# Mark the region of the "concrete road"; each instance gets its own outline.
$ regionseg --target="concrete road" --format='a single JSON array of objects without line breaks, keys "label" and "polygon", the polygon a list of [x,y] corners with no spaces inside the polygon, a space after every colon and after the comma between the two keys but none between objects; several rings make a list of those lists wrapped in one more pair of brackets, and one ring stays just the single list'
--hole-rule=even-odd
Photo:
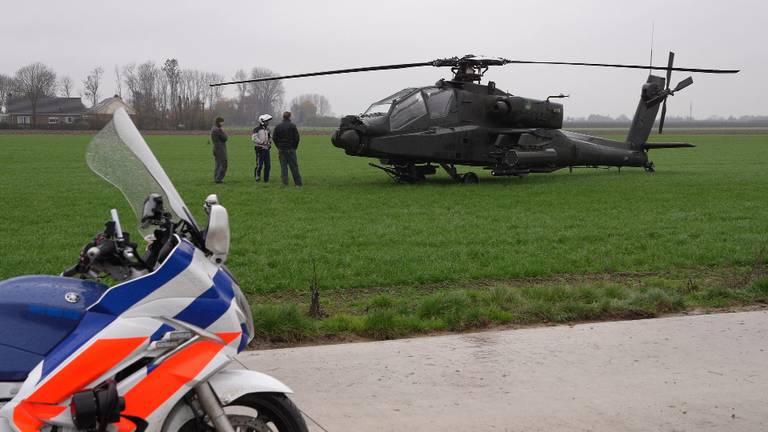
[{"label": "concrete road", "polygon": [[768,311],[749,312],[511,330],[389,341],[249,352],[240,359],[250,368],[272,374],[294,389],[296,403],[330,432],[355,431],[768,431]]}]

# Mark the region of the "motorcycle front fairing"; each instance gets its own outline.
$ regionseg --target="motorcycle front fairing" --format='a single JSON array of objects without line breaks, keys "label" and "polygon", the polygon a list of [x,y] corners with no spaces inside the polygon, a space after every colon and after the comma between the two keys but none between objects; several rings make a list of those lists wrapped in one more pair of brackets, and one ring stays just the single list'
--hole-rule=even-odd
[{"label": "motorcycle front fairing", "polygon": [[[0,398],[0,431],[35,431],[48,426],[57,426],[62,432],[75,430],[70,407],[74,393],[103,386],[106,382],[115,382],[117,391],[127,404],[116,430],[129,431],[143,428],[133,421],[146,422],[146,431],[159,431],[174,406],[197,385],[210,379],[244,349],[253,336],[253,325],[250,307],[237,284],[223,265],[214,264],[203,244],[196,244],[194,239],[175,233],[172,237],[174,247],[165,259],[150,272],[107,289],[81,314],[75,326],[31,370],[23,383],[0,382],[0,389],[13,397],[10,401]],[[141,210],[135,205],[142,196],[161,192],[182,224],[197,228],[185,205],[124,111],[118,110],[114,120],[94,140],[89,149],[89,166],[121,189],[139,217]],[[119,154],[141,172],[131,176],[114,163],[104,165],[110,158],[97,153],[106,149],[113,156]],[[149,189],[140,190],[130,178],[136,179]],[[285,386],[275,386],[272,391],[283,391]],[[119,146],[129,140],[133,146]]]},{"label": "motorcycle front fairing", "polygon": [[[15,427],[21,430],[36,430],[45,424],[73,427],[68,407],[71,395],[80,390],[94,387],[107,378],[125,373],[144,358],[151,360],[117,382],[119,394],[126,399],[126,409],[122,414],[145,419],[150,425],[158,425],[177,400],[198,383],[224,366],[245,346],[250,338],[240,309],[237,305],[236,294],[239,289],[226,272],[209,261],[203,252],[181,238],[176,248],[155,272],[110,288],[86,313],[75,330],[49,353],[32,371],[17,395],[0,412],[13,419]],[[157,346],[168,333],[186,331],[196,329],[205,336],[189,334],[188,345],[182,349],[165,352]],[[124,419],[121,426],[131,431],[131,423]]]}]

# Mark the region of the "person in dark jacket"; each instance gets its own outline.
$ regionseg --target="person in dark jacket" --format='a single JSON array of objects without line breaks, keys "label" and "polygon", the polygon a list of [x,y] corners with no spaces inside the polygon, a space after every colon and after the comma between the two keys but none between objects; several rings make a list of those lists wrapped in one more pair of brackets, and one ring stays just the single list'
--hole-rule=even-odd
[{"label": "person in dark jacket", "polygon": [[298,129],[291,121],[291,113],[287,111],[283,113],[283,119],[282,123],[276,126],[273,132],[272,138],[279,152],[279,159],[281,170],[281,177],[284,185],[288,185],[288,169],[290,169],[294,182],[295,186],[302,186],[302,179],[299,170],[296,151],[300,140]]},{"label": "person in dark jacket", "polygon": [[211,142],[213,146],[213,153],[215,160],[215,164],[214,179],[215,183],[222,183],[226,173],[228,165],[227,150],[226,143],[228,139],[228,135],[224,132],[223,127],[224,119],[220,117],[215,118],[215,123],[211,131]]}]

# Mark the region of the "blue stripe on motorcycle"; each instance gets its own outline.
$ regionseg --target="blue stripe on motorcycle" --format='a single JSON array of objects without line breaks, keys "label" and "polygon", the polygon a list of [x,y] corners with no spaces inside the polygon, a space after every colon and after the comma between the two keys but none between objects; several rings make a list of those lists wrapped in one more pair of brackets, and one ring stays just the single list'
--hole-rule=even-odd
[{"label": "blue stripe on motorcycle", "polygon": [[207,290],[184,309],[175,316],[174,318],[204,329],[208,327],[219,319],[229,308],[234,297],[233,281],[224,271],[218,271],[213,279],[214,283],[212,287]]},{"label": "blue stripe on motorcycle", "polygon": [[78,321],[81,319],[81,315],[79,311],[61,308],[38,305],[28,305],[27,309],[30,314],[62,319],[73,321]]},{"label": "blue stripe on motorcycle", "polygon": [[[245,324],[241,324],[241,339],[238,348],[238,353],[242,352],[246,347],[248,343],[248,339],[249,337],[247,329]],[[249,311],[245,311],[246,314]]]},{"label": "blue stripe on motorcycle", "polygon": [[166,261],[160,269],[146,276],[115,287],[108,291],[101,300],[89,308],[90,311],[119,315],[164,285],[183,271],[190,265],[194,252],[194,246],[186,241],[182,241],[172,255]]},{"label": "blue stripe on motorcycle", "polygon": [[66,360],[69,356],[86,343],[96,334],[115,320],[114,316],[99,313],[87,312],[75,330],[71,333],[48,354],[45,358],[41,377],[41,381],[50,373]]},{"label": "blue stripe on motorcycle", "polygon": [[176,249],[167,259],[158,270],[144,277],[118,285],[107,291],[99,301],[90,307],[76,329],[53,349],[45,358],[41,377],[41,381],[66,360],[78,349],[115,320],[118,316],[155,291],[186,269],[191,264],[195,246],[183,239]]},{"label": "blue stripe on motorcycle", "polygon": [[167,324],[162,324],[155,333],[151,336],[149,341],[152,342],[159,340],[167,333],[174,330],[174,327],[171,326]]}]

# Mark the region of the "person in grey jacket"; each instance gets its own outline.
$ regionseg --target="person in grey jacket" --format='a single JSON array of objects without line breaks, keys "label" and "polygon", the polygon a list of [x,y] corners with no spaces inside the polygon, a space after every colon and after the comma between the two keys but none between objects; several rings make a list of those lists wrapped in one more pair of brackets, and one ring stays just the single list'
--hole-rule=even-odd
[{"label": "person in grey jacket", "polygon": [[228,165],[227,150],[226,143],[228,139],[228,135],[224,132],[223,127],[224,119],[220,117],[215,118],[215,123],[211,131],[211,140],[213,147],[213,153],[215,160],[214,183],[222,183],[226,173]]},{"label": "person in grey jacket", "polygon": [[297,127],[291,121],[291,113],[287,111],[283,113],[283,119],[282,123],[276,126],[272,135],[273,141],[278,149],[279,153],[279,159],[281,170],[281,176],[283,185],[288,185],[288,169],[290,169],[294,182],[295,186],[302,186],[302,179],[299,170],[296,152],[300,140],[300,136]]}]

